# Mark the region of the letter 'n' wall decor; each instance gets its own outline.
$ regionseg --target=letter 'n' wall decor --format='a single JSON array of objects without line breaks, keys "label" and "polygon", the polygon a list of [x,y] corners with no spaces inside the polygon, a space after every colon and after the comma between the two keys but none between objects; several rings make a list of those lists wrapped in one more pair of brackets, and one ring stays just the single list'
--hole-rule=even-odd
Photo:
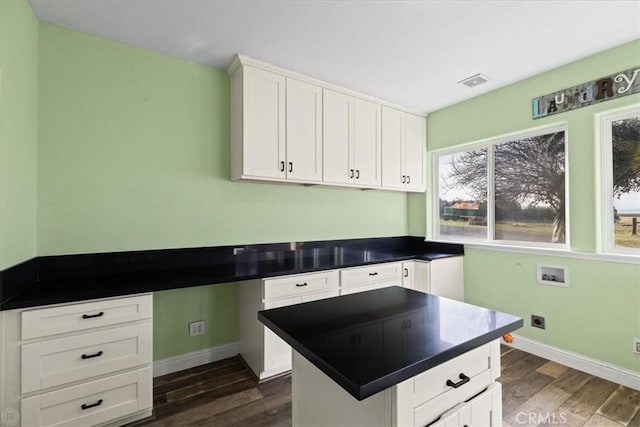
[{"label": "letter 'n' wall decor", "polygon": [[640,92],[640,67],[635,67],[624,71],[574,86],[569,88],[538,97],[532,100],[533,114],[533,119],[537,119],[587,106],[601,102]]}]

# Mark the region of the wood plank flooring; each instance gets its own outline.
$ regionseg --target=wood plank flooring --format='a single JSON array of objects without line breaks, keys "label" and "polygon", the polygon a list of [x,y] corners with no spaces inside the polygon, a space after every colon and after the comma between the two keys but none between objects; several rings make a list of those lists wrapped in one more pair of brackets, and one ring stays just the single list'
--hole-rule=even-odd
[{"label": "wood plank flooring", "polygon": [[[640,427],[640,392],[610,382],[524,352],[502,346],[502,375],[499,380],[503,385],[503,418],[505,427],[535,426]],[[259,385],[238,356],[206,365],[160,377],[154,379],[154,417],[134,424],[130,427],[209,426],[278,427],[291,425],[291,376],[287,375]]]}]

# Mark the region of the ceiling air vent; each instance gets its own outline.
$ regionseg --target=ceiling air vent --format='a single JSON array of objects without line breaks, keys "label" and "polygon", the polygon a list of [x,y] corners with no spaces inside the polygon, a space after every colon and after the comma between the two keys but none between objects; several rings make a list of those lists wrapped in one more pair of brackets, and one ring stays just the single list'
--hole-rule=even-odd
[{"label": "ceiling air vent", "polygon": [[459,83],[463,84],[471,88],[482,84],[485,83],[490,80],[486,75],[479,73],[464,79],[458,82]]}]

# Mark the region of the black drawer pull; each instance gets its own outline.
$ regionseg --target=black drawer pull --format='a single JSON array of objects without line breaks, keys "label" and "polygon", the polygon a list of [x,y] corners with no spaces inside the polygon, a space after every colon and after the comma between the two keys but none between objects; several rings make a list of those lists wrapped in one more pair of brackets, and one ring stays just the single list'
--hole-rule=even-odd
[{"label": "black drawer pull", "polygon": [[98,357],[102,355],[103,353],[103,351],[98,351],[97,353],[86,355],[88,354],[82,354],[81,357],[82,360]]},{"label": "black drawer pull", "polygon": [[304,282],[305,283],[298,283],[297,282],[296,287],[303,287],[308,286],[308,283]]},{"label": "black drawer pull", "polygon": [[81,405],[81,409],[84,410],[94,407],[99,406],[103,403],[103,400],[101,399],[96,402],[97,403],[89,404],[83,404]]},{"label": "black drawer pull", "polygon": [[283,172],[285,171],[285,163],[284,161],[280,161],[280,171]]},{"label": "black drawer pull", "polygon": [[447,380],[446,385],[451,387],[454,388],[458,388],[463,385],[469,382],[471,378],[460,372],[459,376],[460,381],[456,383],[450,380]]},{"label": "black drawer pull", "polygon": [[375,276],[379,274],[376,272],[372,272],[374,273],[369,273],[369,276]]},{"label": "black drawer pull", "polygon": [[101,317],[105,314],[102,311],[96,314],[89,315],[87,314],[83,314],[82,318],[85,319]]}]

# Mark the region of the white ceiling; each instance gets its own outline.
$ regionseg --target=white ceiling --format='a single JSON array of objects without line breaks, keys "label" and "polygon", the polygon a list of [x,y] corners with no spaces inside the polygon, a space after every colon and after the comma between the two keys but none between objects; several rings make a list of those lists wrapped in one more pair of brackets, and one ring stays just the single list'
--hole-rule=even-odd
[{"label": "white ceiling", "polygon": [[[150,50],[223,69],[229,65],[237,52],[292,70],[399,104],[429,112],[621,44],[640,38],[640,1],[486,1],[288,1],[250,0],[228,1],[198,0],[28,0],[40,20]],[[481,72],[491,78],[490,82],[475,88],[459,85],[457,81]]]}]

